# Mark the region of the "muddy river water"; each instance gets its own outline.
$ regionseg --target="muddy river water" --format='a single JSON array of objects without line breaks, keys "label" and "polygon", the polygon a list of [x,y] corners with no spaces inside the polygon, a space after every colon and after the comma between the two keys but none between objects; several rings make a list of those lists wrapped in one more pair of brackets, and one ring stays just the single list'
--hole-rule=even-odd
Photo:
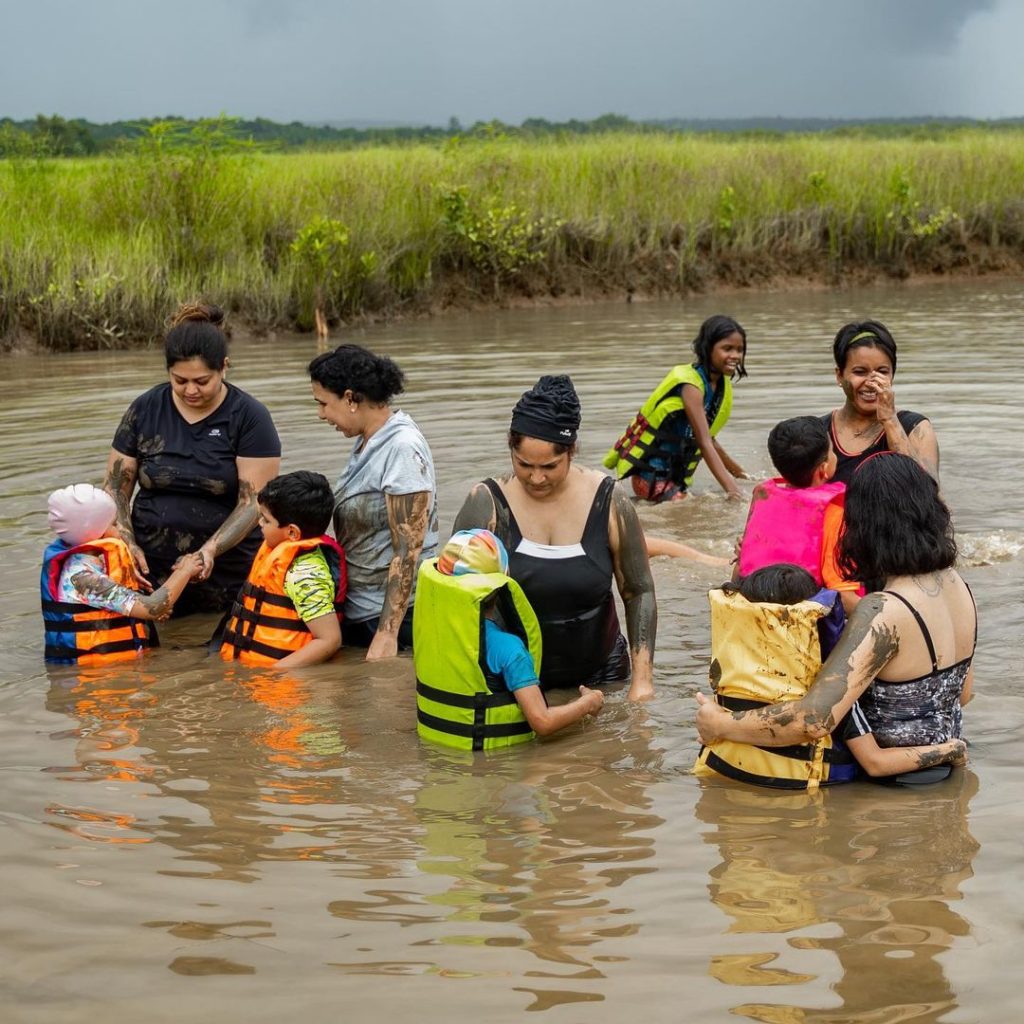
[{"label": "muddy river water", "polygon": [[[286,682],[223,666],[197,646],[212,624],[208,618],[177,620],[163,630],[164,647],[138,666],[86,671],[43,668],[37,585],[48,490],[74,481],[100,482],[111,435],[127,402],[164,376],[161,352],[8,356],[0,360],[0,513],[4,585],[0,594],[0,842],[4,894],[0,919],[0,1018],[2,1022],[325,1021],[525,1020],[531,1012],[552,1023],[646,1021],[870,1022],[1015,1020],[1020,997],[1012,962],[1021,949],[1022,727],[1024,474],[1019,427],[1024,371],[1024,285],[999,281],[886,290],[752,295],[463,315],[358,331],[355,340],[395,357],[409,378],[402,406],[424,429],[438,466],[443,537],[471,483],[508,465],[502,437],[513,401],[543,372],[571,372],[583,400],[582,460],[593,466],[665,369],[683,358],[701,319],[717,310],[732,313],[749,329],[748,378],[739,385],[723,444],[749,471],[769,475],[765,434],[780,417],[831,410],[842,396],[831,374],[830,339],[842,321],[872,315],[890,324],[899,344],[898,404],[930,415],[942,447],[942,487],[955,513],[963,571],[977,595],[981,622],[974,700],[966,714],[972,764],[945,784],[915,792],[858,784],[813,795],[786,795],[693,779],[695,694],[708,676],[708,590],[722,571],[672,559],[654,561],[660,616],[654,702],[637,708],[612,691],[600,717],[560,738],[486,758],[425,747],[416,738],[410,660],[365,665],[354,652]],[[304,369],[316,348],[308,336],[237,341],[230,378],[270,406],[285,446],[284,466],[338,474],[351,444],[317,420]],[[744,516],[701,469],[692,501],[641,512],[649,530],[727,555]]]}]

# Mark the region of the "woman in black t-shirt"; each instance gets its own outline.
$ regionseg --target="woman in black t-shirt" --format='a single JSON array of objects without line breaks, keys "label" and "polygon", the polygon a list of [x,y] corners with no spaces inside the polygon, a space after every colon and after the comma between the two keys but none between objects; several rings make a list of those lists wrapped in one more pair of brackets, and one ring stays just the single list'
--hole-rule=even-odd
[{"label": "woman in black t-shirt", "polygon": [[[256,494],[279,471],[281,445],[268,410],[260,403],[224,380],[228,363],[222,311],[213,305],[182,306],[173,318],[164,345],[170,381],[152,388],[131,403],[114,435],[104,486],[118,504],[117,527],[147,576],[155,585],[165,580],[179,556],[197,550],[203,561],[202,571],[175,606],[175,614],[227,610],[244,581],[259,545]],[[136,482],[140,487],[132,505]]]},{"label": "woman in black t-shirt", "polygon": [[846,398],[844,406],[821,418],[828,428],[837,460],[837,468],[832,480],[848,483],[855,469],[869,456],[881,451],[891,451],[910,455],[938,481],[939,451],[936,437],[930,421],[923,415],[907,410],[896,411],[893,383],[896,367],[896,345],[888,329],[875,320],[845,324],[836,335],[833,348],[837,381]]}]

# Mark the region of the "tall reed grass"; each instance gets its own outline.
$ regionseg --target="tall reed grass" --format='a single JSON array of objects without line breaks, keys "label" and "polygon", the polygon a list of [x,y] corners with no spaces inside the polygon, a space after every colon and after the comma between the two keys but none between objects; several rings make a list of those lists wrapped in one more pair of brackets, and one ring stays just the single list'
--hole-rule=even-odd
[{"label": "tall reed grass", "polygon": [[[678,293],[725,283],[758,285],[781,275],[799,275],[833,283],[855,275],[968,272],[1024,265],[1024,134],[978,131],[939,140],[848,139],[793,136],[764,140],[630,134],[526,141],[502,138],[319,154],[283,155],[152,150],[108,159],[0,161],[0,340],[30,335],[52,350],[129,344],[158,335],[165,315],[185,296],[205,295],[236,311],[254,327],[311,327],[314,290],[331,319],[384,316],[456,302],[621,291]],[[343,240],[328,273],[296,243],[304,226],[335,223]]]}]

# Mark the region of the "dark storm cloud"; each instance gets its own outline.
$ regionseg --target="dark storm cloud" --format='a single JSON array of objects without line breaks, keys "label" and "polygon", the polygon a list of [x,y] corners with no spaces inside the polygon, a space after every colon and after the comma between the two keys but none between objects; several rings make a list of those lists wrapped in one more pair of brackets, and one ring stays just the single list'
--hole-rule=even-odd
[{"label": "dark storm cloud", "polygon": [[[43,111],[100,120],[175,113],[191,116],[226,112],[285,120],[379,119],[441,123],[453,114],[468,122],[495,117],[515,123],[529,116],[590,118],[613,110],[636,118],[772,115],[835,116],[896,116],[934,113],[991,116],[1024,112],[1024,76],[1014,43],[1023,28],[1017,0],[631,0],[379,0],[375,3],[349,0],[180,0],[175,5],[146,0],[106,0],[96,5],[40,0],[31,5],[0,0],[7,45],[0,66],[0,114],[26,118]],[[992,52],[1003,47],[1007,57],[993,68]]]}]

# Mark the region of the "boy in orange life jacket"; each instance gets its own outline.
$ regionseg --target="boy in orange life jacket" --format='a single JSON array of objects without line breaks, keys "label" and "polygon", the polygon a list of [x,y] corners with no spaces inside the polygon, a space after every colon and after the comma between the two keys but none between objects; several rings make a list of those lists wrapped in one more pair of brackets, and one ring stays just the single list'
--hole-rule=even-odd
[{"label": "boy in orange life jacket", "polygon": [[836,563],[836,547],[842,524],[845,484],[830,481],[836,467],[836,459],[826,426],[815,416],[803,416],[782,421],[773,428],[768,439],[769,454],[780,477],[759,483],[754,490],[743,536],[740,542],[736,578],[741,578],[766,565],[784,562],[798,565],[809,572],[817,584],[839,592],[846,612],[850,614],[858,601],[859,583],[844,578]]},{"label": "boy in orange life jacket", "polygon": [[319,473],[300,471],[276,476],[258,493],[259,521],[264,539],[228,619],[220,652],[224,660],[239,660],[244,664],[291,670],[327,661],[341,646],[340,618],[346,587],[344,555],[337,543],[324,535],[334,510],[334,497],[328,480]]},{"label": "boy in orange life jacket", "polygon": [[56,663],[91,665],[128,660],[159,643],[150,621],[166,619],[184,588],[203,566],[198,555],[183,555],[168,578],[153,594],[141,579],[131,553],[114,529],[116,506],[112,496],[89,484],[75,484],[54,491],[48,498],[48,523],[57,537],[44,551],[40,583],[44,630],[45,660]]}]

